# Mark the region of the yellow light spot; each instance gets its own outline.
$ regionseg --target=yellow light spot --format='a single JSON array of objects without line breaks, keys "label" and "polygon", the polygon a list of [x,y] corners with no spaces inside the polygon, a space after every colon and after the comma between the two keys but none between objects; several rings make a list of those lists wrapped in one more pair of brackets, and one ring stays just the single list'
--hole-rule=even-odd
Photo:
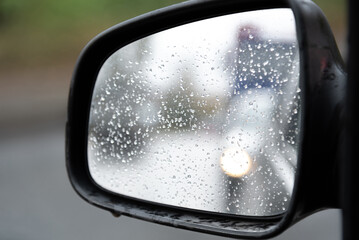
[{"label": "yellow light spot", "polygon": [[231,177],[239,178],[247,174],[251,168],[252,164],[252,161],[248,153],[244,150],[236,147],[226,149],[223,153],[220,159],[220,165],[224,173]]}]

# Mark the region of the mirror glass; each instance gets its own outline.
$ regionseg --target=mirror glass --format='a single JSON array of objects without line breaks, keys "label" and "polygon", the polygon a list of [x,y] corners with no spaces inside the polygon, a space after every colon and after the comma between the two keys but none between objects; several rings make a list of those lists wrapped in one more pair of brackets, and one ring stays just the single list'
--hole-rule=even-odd
[{"label": "mirror glass", "polygon": [[93,93],[88,135],[88,167],[93,180],[104,189],[123,195],[139,199],[173,206],[219,213],[252,216],[272,216],[285,212],[291,199],[296,172],[300,121],[299,54],[294,17],[291,9],[272,9],[233,14],[190,23],[154,34],[125,46],[109,57],[100,70]]}]

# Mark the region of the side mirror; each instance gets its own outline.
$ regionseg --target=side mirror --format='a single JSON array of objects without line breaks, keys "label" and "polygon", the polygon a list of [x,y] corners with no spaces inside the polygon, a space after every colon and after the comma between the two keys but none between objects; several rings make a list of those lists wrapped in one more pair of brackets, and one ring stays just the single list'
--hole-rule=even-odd
[{"label": "side mirror", "polygon": [[338,206],[338,169],[340,128],[345,75],[343,63],[328,25],[320,9],[310,1],[291,1],[227,0],[223,1],[190,1],[159,10],[114,26],[91,41],[82,52],[75,70],[70,91],[66,140],[67,167],[70,180],[76,192],[89,203],[118,215],[125,215],[172,226],[226,236],[246,238],[268,238],[280,233],[300,219],[319,210]]}]

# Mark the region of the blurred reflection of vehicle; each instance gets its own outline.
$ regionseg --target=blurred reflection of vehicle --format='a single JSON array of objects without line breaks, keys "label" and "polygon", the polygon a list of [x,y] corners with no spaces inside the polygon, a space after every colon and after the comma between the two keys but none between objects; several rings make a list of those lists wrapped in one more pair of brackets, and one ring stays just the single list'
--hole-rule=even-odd
[{"label": "blurred reflection of vehicle", "polygon": [[[238,34],[238,44],[232,57],[233,75],[232,93],[228,108],[228,114],[225,125],[224,132],[226,139],[234,140],[227,149],[235,148],[239,151],[249,152],[249,159],[253,158],[253,168],[245,174],[240,176],[235,176],[225,171],[228,184],[227,193],[228,197],[225,205],[230,208],[230,212],[236,212],[236,203],[245,197],[249,204],[247,209],[254,209],[259,206],[266,208],[279,205],[272,202],[281,202],[285,199],[290,198],[293,186],[296,161],[296,152],[295,148],[298,125],[299,100],[297,92],[298,86],[298,68],[299,64],[296,43],[291,41],[267,39],[261,35],[259,28],[251,24],[240,26]],[[267,195],[269,190],[259,191],[247,183],[253,181],[263,182],[265,186],[267,181],[278,182],[278,195],[273,197]],[[271,178],[260,172],[261,169],[269,169]],[[284,211],[286,206],[278,211]],[[245,179],[251,177],[251,181]]]}]

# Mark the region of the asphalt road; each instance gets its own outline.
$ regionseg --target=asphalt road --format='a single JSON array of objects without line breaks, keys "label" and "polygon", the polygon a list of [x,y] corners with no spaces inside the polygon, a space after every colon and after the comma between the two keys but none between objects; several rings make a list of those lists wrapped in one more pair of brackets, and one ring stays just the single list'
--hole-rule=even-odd
[{"label": "asphalt road", "polygon": [[[196,240],[227,239],[219,237],[172,228],[125,217],[115,218],[109,213],[91,206],[78,197],[70,185],[65,168],[64,139],[64,120],[62,116],[58,120],[26,125],[25,121],[21,126],[11,127],[2,126],[0,137],[0,240],[25,239],[43,240],[60,239],[124,239],[128,240],[135,239],[157,240],[166,239],[192,239]],[[300,222],[275,239],[311,239],[322,240],[341,239],[340,210],[330,210],[315,214]]]}]

